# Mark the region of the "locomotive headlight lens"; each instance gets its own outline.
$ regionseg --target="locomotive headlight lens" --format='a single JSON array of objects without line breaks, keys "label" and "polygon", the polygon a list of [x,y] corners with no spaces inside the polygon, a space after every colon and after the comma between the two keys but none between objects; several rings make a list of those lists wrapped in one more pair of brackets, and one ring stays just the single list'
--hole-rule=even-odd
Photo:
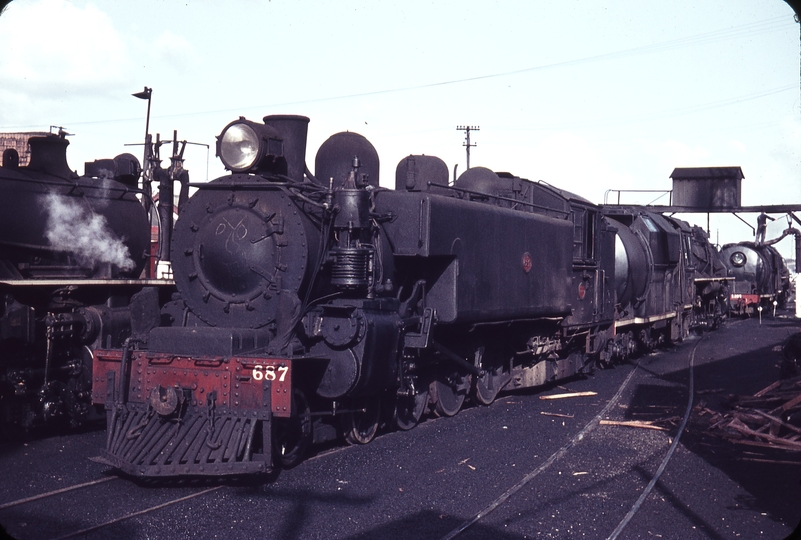
[{"label": "locomotive headlight lens", "polygon": [[250,126],[244,123],[233,123],[225,129],[219,140],[219,155],[226,168],[235,172],[240,172],[251,168],[256,164],[260,156],[260,138],[254,129]]},{"label": "locomotive headlight lens", "polygon": [[260,124],[241,117],[226,126],[217,138],[217,153],[226,168],[235,173],[265,173],[286,174],[286,161],[283,155],[283,138],[274,127],[266,124]]},{"label": "locomotive headlight lens", "polygon": [[741,267],[747,262],[747,258],[743,252],[737,252],[733,253],[730,257],[730,262],[736,267]]}]

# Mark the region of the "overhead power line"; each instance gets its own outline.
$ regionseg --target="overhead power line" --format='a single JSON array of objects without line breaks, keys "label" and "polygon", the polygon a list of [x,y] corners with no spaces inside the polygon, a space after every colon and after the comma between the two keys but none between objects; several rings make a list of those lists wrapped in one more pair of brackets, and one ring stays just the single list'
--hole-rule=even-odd
[{"label": "overhead power line", "polygon": [[[163,119],[226,113],[241,113],[248,110],[257,110],[262,111],[270,108],[372,96],[420,90],[450,85],[460,84],[545,70],[568,67],[584,64],[625,58],[641,55],[658,53],[680,48],[699,46],[726,40],[730,40],[779,30],[783,28],[795,27],[796,23],[790,18],[781,16],[734,27],[632,48],[575,59],[528,67],[519,69],[409,86],[398,87],[357,93],[307,99],[295,101],[212,110],[160,115],[156,118]],[[86,121],[71,121],[69,125],[87,125],[139,121],[139,117]],[[19,129],[30,126],[8,126],[2,129]]]},{"label": "overhead power line", "polygon": [[560,120],[558,124],[546,124],[540,123],[535,126],[529,126],[517,128],[513,127],[505,128],[521,131],[548,131],[554,129],[571,129],[620,126],[642,122],[651,122],[662,119],[698,113],[723,107],[735,105],[784,92],[798,90],[798,83],[778,87],[716,101],[685,106],[671,109],[651,111],[639,114],[629,115],[614,114],[614,116],[605,118],[596,118],[585,121],[572,122]]},{"label": "overhead power line", "polygon": [[[491,74],[487,74],[418,85],[378,90],[360,93],[318,98],[235,109],[211,111],[209,113],[233,112],[245,109],[254,109],[263,110],[267,108],[370,96],[418,90],[509,76],[531,72],[609,60],[645,54],[651,54],[668,50],[706,44],[774,31],[783,27],[794,28],[796,23],[782,16],[730,28],[633,48],[576,59]],[[190,113],[169,116],[185,116]]]}]

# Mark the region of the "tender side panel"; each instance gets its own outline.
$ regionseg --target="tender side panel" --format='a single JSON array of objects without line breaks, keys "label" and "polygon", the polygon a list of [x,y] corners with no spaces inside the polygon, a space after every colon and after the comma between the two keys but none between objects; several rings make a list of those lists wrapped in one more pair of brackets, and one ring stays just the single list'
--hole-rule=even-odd
[{"label": "tender side panel", "polygon": [[376,196],[376,208],[379,213],[394,213],[395,219],[384,226],[399,259],[408,259],[408,265],[399,260],[400,270],[419,271],[428,282],[429,291],[427,305],[436,309],[439,321],[446,323],[465,323],[565,315],[571,310],[569,295],[572,267],[572,247],[573,225],[570,221],[453,198],[416,192],[378,192]]}]

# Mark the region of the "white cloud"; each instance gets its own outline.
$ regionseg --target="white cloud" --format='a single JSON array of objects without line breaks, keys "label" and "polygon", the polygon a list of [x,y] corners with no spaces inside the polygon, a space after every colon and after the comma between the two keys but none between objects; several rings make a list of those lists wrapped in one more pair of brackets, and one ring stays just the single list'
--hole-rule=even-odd
[{"label": "white cloud", "polygon": [[107,15],[90,3],[82,8],[64,0],[44,0],[28,2],[17,0],[10,4],[0,20],[0,81],[7,92],[19,92],[29,97],[65,98],[65,94],[80,93],[105,93],[111,88],[115,89],[121,84],[127,84],[128,56],[125,44]]}]

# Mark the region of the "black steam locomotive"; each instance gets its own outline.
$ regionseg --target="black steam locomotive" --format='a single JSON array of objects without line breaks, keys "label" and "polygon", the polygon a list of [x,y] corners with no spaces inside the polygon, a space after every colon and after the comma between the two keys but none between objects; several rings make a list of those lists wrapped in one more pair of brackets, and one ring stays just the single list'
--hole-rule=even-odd
[{"label": "black steam locomotive", "polygon": [[106,407],[109,431],[103,460],[130,474],[140,476],[215,475],[260,472],[297,463],[309,445],[343,436],[348,443],[368,443],[388,418],[400,429],[412,429],[424,413],[456,415],[467,398],[489,405],[501,390],[537,386],[687,335],[691,326],[718,324],[725,313],[727,275],[702,231],[639,207],[600,207],[561,189],[483,168],[468,169],[451,186],[447,166],[435,156],[411,155],[397,165],[395,190],[379,188],[379,156],[365,137],[349,132],[332,135],[317,152],[314,175],[305,166],[307,117],[267,116],[261,124],[240,118],[227,126],[218,138],[217,153],[231,174],[202,185],[183,208],[174,230],[171,256],[178,293],[163,307],[151,295],[138,313],[136,327],[124,347],[96,349],[92,396]]},{"label": "black steam locomotive", "polygon": [[80,177],[69,169],[66,159],[67,139],[61,134],[30,137],[30,162],[20,165],[20,154],[14,147],[4,150],[0,170],[0,296],[0,421],[26,429],[38,424],[81,423],[91,410],[92,348],[121,346],[130,333],[131,302],[148,282],[137,279],[149,258],[150,225],[142,205],[135,195],[141,165],[130,153],[86,164],[86,174]]},{"label": "black steam locomotive", "polygon": [[734,278],[730,293],[731,314],[752,316],[760,309],[784,308],[791,293],[789,271],[782,256],[772,245],[748,241],[722,246],[720,253],[721,260],[729,270],[729,275]]}]

